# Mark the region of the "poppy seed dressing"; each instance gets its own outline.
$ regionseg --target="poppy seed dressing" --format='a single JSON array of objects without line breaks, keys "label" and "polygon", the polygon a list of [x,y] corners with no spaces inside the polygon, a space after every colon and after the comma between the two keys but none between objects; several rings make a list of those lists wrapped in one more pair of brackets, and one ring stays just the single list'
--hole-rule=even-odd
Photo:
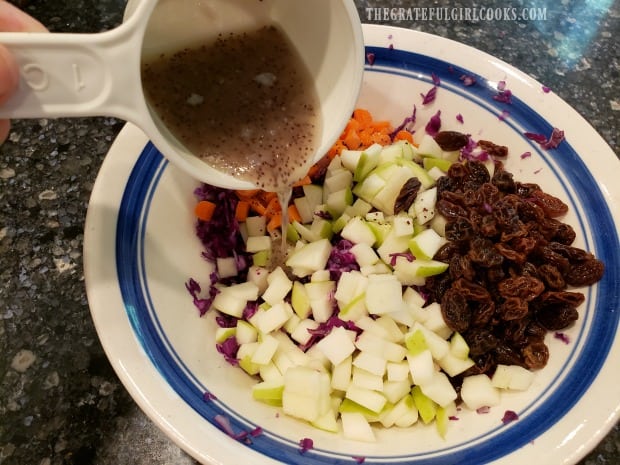
[{"label": "poppy seed dressing", "polygon": [[164,54],[142,64],[142,82],[145,95],[152,109],[175,137],[194,154],[216,169],[252,183],[265,190],[277,192],[283,202],[293,183],[305,175],[311,163],[317,147],[320,125],[318,100],[311,75],[287,37],[278,27],[269,25],[252,32],[221,34],[210,44],[188,48],[169,54]]}]

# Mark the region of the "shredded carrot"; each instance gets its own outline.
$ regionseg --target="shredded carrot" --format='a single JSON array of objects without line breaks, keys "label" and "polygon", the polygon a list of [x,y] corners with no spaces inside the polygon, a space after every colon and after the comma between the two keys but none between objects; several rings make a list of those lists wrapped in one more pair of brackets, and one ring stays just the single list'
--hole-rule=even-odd
[{"label": "shredded carrot", "polygon": [[372,122],[372,116],[368,110],[359,108],[354,110],[353,115],[353,119],[363,124],[364,125],[366,125]]},{"label": "shredded carrot", "polygon": [[412,134],[408,131],[403,129],[397,132],[394,137],[394,140],[405,140],[409,142],[409,143],[413,143],[413,139]]},{"label": "shredded carrot", "polygon": [[345,136],[343,143],[350,149],[354,150],[358,149],[363,142],[363,140],[357,130],[349,130]]},{"label": "shredded carrot", "polygon": [[306,175],[306,176],[299,180],[293,184],[293,187],[299,187],[305,185],[311,184],[312,182],[312,181],[309,175]]},{"label": "shredded carrot", "polygon": [[276,229],[282,225],[282,214],[283,213],[279,212],[271,216],[271,217],[267,224],[267,229],[270,233]]},{"label": "shredded carrot", "polygon": [[300,213],[295,205],[296,204],[293,204],[289,205],[288,210],[289,221],[293,221],[302,222]]},{"label": "shredded carrot", "polygon": [[195,214],[197,218],[204,221],[209,221],[212,217],[217,204],[206,200],[202,200],[196,204],[195,209]]},{"label": "shredded carrot", "polygon": [[236,206],[235,213],[235,217],[237,221],[242,222],[246,220],[248,216],[250,208],[250,202],[246,200],[239,200]]}]

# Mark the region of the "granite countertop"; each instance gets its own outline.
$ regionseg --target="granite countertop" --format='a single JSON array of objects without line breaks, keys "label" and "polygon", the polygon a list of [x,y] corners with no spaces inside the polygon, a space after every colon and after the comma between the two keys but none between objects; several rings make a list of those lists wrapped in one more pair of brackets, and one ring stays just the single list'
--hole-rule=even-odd
[{"label": "granite countertop", "polygon": [[[196,464],[193,460],[164,436],[134,403],[108,363],[95,331],[86,300],[82,267],[82,247],[84,220],[91,190],[104,156],[124,123],[113,118],[82,118],[74,119],[15,121],[8,140],[0,149],[0,448],[0,465],[131,465]],[[588,2],[573,0],[531,2],[547,19],[492,21],[430,19],[428,8],[438,5],[434,1],[377,0],[356,0],[364,22],[398,25],[455,39],[497,56],[543,82],[582,114],[618,154],[620,125],[618,33],[620,29],[620,0]],[[125,0],[14,0],[55,32],[99,32],[120,24]],[[583,459],[580,465],[620,464],[620,435],[617,425],[598,447]],[[383,7],[419,8],[419,19],[391,21]],[[470,8],[479,4],[470,0],[457,0],[452,7]],[[484,7],[505,7],[505,1],[484,1]]]}]

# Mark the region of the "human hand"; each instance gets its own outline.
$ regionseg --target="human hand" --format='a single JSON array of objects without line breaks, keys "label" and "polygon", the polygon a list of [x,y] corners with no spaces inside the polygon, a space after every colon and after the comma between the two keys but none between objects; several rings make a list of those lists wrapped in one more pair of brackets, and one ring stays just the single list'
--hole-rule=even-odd
[{"label": "human hand", "polygon": [[[4,0],[0,0],[0,31],[5,32],[45,32],[46,28],[41,23],[11,4]],[[18,87],[19,79],[19,69],[13,57],[7,48],[0,44],[0,105],[7,101]],[[0,119],[0,144],[6,140],[10,129],[10,121]]]}]

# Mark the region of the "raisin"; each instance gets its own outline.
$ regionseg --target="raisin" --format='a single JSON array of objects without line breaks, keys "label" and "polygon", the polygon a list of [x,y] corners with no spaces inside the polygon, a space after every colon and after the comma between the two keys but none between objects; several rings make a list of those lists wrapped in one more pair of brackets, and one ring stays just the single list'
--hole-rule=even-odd
[{"label": "raisin", "polygon": [[524,360],[525,366],[530,369],[540,369],[546,366],[549,358],[549,351],[547,346],[542,342],[533,342],[535,343],[528,344],[521,352]]},{"label": "raisin", "polygon": [[558,198],[539,189],[540,190],[534,190],[530,195],[531,201],[540,206],[548,217],[554,218],[566,214],[568,211],[568,206]]},{"label": "raisin", "polygon": [[454,163],[449,167],[447,175],[451,178],[456,179],[462,180],[462,178],[466,177],[468,173],[468,170],[465,164],[461,163]]},{"label": "raisin", "polygon": [[478,140],[478,146],[488,153],[491,157],[496,158],[496,157],[503,158],[508,155],[508,149],[506,146],[502,146],[486,140]]},{"label": "raisin", "polygon": [[564,245],[569,245],[573,243],[576,237],[576,234],[573,228],[569,225],[565,223],[560,223],[554,234],[551,238],[551,240],[560,243]]},{"label": "raisin", "polygon": [[484,354],[494,349],[499,345],[499,341],[496,336],[493,335],[492,332],[485,328],[473,328],[463,335],[470,349],[470,355],[476,356]]},{"label": "raisin", "polygon": [[478,189],[484,184],[490,182],[490,175],[488,170],[485,165],[481,162],[477,161],[471,161],[467,163],[468,170],[469,172],[466,181],[471,189]]},{"label": "raisin", "polygon": [[501,192],[506,193],[513,193],[515,190],[515,182],[512,174],[506,171],[496,169],[496,170],[492,178],[492,184],[496,186]]},{"label": "raisin", "polygon": [[472,313],[471,326],[481,326],[486,325],[492,322],[495,316],[495,303],[491,300],[492,301],[483,302],[477,305],[473,306]]},{"label": "raisin", "polygon": [[572,264],[569,270],[564,276],[565,279],[568,285],[575,286],[588,286],[597,282],[602,278],[604,271],[604,263],[596,258],[594,258],[574,264]]},{"label": "raisin", "polygon": [[475,276],[475,270],[470,259],[466,256],[460,255],[455,255],[450,258],[449,263],[448,271],[452,279],[455,280],[462,277],[468,280],[473,280]]},{"label": "raisin", "polygon": [[543,303],[559,303],[568,304],[577,307],[582,304],[585,300],[585,295],[579,292],[561,291],[547,291],[540,295],[540,301]]},{"label": "raisin", "polygon": [[478,229],[483,236],[491,238],[497,236],[499,232],[496,221],[492,215],[485,215],[481,218]]},{"label": "raisin", "polygon": [[493,351],[493,353],[498,364],[523,366],[524,362],[521,354],[509,346],[502,343],[497,346]]},{"label": "raisin", "polygon": [[442,245],[433,258],[440,261],[450,261],[452,257],[461,253],[461,247],[455,242],[449,241]]},{"label": "raisin", "polygon": [[574,322],[578,319],[578,312],[575,307],[567,304],[558,304],[554,305],[546,305],[536,311],[536,320],[545,328],[550,331],[555,331],[564,329]]},{"label": "raisin", "polygon": [[416,197],[421,186],[420,180],[416,177],[413,177],[407,180],[401,189],[395,201],[394,208],[394,213],[398,213],[409,209],[409,208],[413,203]]},{"label": "raisin", "polygon": [[546,285],[549,288],[556,290],[564,289],[566,287],[566,283],[560,271],[554,265],[545,263],[538,268],[539,274]]},{"label": "raisin", "polygon": [[452,220],[447,222],[445,226],[445,236],[448,241],[467,241],[471,239],[474,235],[474,229],[472,223],[466,218],[462,216],[458,216]]},{"label": "raisin", "polygon": [[441,300],[441,313],[446,324],[451,330],[462,333],[469,328],[471,319],[471,310],[465,297],[453,288],[450,288],[443,296]]},{"label": "raisin", "polygon": [[491,296],[487,290],[482,286],[462,277],[456,280],[455,280],[452,286],[454,290],[455,290],[467,300],[469,301],[482,302],[486,302],[491,300]]},{"label": "raisin", "polygon": [[519,320],[527,316],[529,311],[529,306],[526,300],[522,299],[518,297],[508,297],[499,307],[499,313],[502,319],[506,321]]},{"label": "raisin", "polygon": [[504,258],[493,246],[493,242],[485,238],[476,238],[471,241],[470,249],[468,255],[472,261],[484,267],[490,267],[499,265],[503,262]]},{"label": "raisin", "polygon": [[526,301],[530,301],[540,295],[544,290],[544,283],[537,278],[524,276],[517,276],[515,277],[509,277],[498,283],[498,290],[501,296],[505,298],[512,297],[517,297]]},{"label": "raisin", "polygon": [[459,150],[467,145],[469,141],[469,137],[465,134],[455,131],[440,131],[435,135],[434,139],[443,151],[454,151]]},{"label": "raisin", "polygon": [[519,197],[527,198],[531,196],[534,191],[540,190],[540,186],[534,183],[527,183],[515,182],[515,192]]},{"label": "raisin", "polygon": [[499,253],[507,259],[518,264],[522,264],[527,260],[525,254],[516,251],[506,244],[504,243],[496,243],[495,247]]},{"label": "raisin", "polygon": [[460,216],[463,217],[467,217],[468,213],[463,207],[457,204],[448,201],[444,199],[441,199],[436,202],[436,208],[438,212],[444,216],[449,219],[453,219]]}]

